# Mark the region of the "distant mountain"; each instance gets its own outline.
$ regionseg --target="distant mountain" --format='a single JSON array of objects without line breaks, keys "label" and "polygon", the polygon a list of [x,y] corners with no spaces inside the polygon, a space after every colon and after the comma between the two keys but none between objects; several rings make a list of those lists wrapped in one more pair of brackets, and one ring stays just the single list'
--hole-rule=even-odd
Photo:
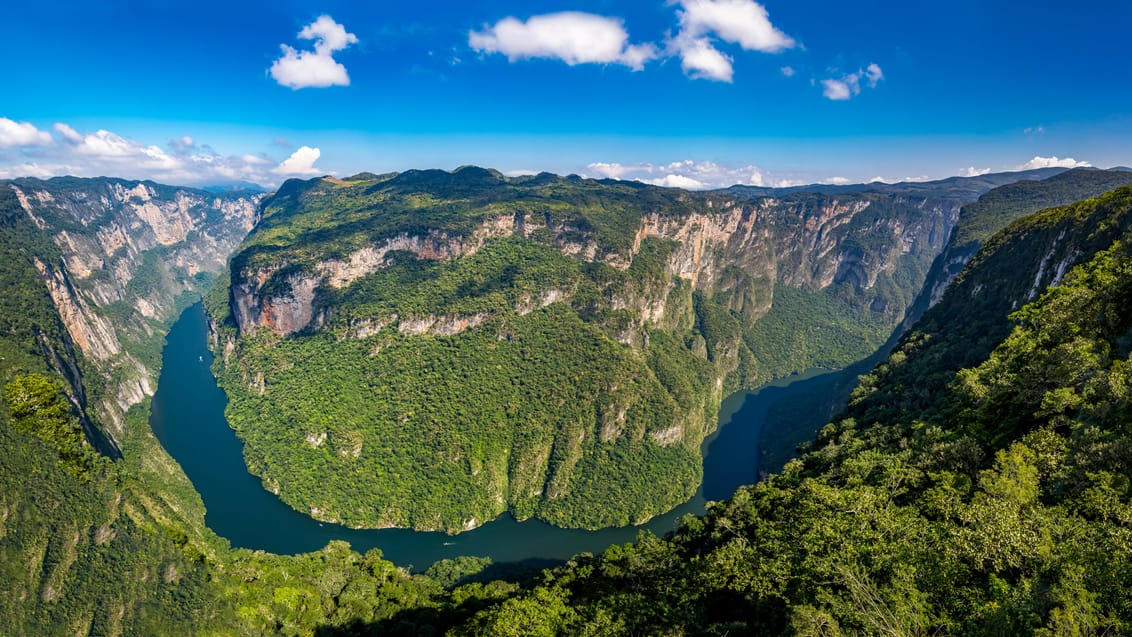
[{"label": "distant mountain", "polygon": [[1025,180],[1042,180],[1065,171],[1067,168],[1043,168],[1022,171],[994,173],[973,177],[951,177],[939,180],[919,182],[912,181],[895,183],[875,182],[860,184],[835,185],[829,184],[814,184],[781,188],[738,185],[723,189],[723,191],[741,195],[765,197],[779,196],[795,192],[815,192],[829,194],[853,194],[873,192],[880,193],[913,195],[930,193],[934,196],[973,200],[990,189],[1007,184]]},{"label": "distant mountain", "polygon": [[[0,181],[0,573],[0,633],[7,635],[526,634],[1129,634],[1132,630],[1129,524],[1132,316],[1132,186],[1016,220],[987,240],[980,219],[1005,220],[1000,203],[1035,205],[1050,184],[993,194],[966,216],[983,247],[962,274],[797,461],[674,532],[577,558],[518,586],[476,558],[448,559],[412,576],[372,551],[362,556],[340,542],[298,557],[234,549],[205,527],[201,498],[150,433],[143,380],[155,375],[170,318],[207,285],[248,226],[263,217],[207,303],[215,319],[234,322],[213,335],[232,400],[272,405],[279,387],[334,394],[308,413],[282,408],[268,413],[286,426],[275,448],[352,460],[376,447],[392,471],[468,466],[517,420],[549,405],[533,437],[514,439],[505,466],[478,465],[480,475],[530,467],[532,457],[556,467],[543,489],[561,489],[565,468],[615,467],[607,511],[636,494],[633,480],[671,489],[678,462],[650,474],[625,459],[670,460],[676,455],[631,455],[662,444],[634,410],[643,409],[691,431],[697,399],[705,421],[715,418],[710,393],[813,361],[824,352],[841,360],[893,326],[960,214],[954,195],[785,193],[770,200],[542,175],[512,180],[471,169],[285,183],[268,203],[116,178]],[[351,437],[371,421],[362,410],[348,412],[345,430],[331,429],[339,407],[358,397],[392,396],[388,437]],[[121,450],[114,462],[83,447],[81,418],[97,423],[109,410],[123,420],[107,426]],[[462,448],[455,434],[478,419],[489,423],[481,447]],[[1056,188],[1097,187],[1104,174],[1066,175]],[[514,391],[500,418],[489,418],[501,385]],[[439,497],[458,500],[462,486],[456,481],[439,483]],[[423,460],[404,454],[405,438],[423,443]],[[405,369],[375,366],[400,349]],[[609,426],[611,454],[591,453]],[[394,403],[423,388],[436,400]],[[511,489],[540,483],[520,470]],[[393,240],[380,261],[364,249]],[[549,442],[536,436],[565,413]],[[302,289],[317,278],[309,309]],[[315,483],[344,478],[318,471]]]},{"label": "distant mountain", "polygon": [[255,183],[244,181],[234,181],[236,182],[219,183],[201,186],[196,188],[206,192],[219,194],[226,193],[236,193],[257,194],[269,192],[271,190]]},{"label": "distant mountain", "polygon": [[[45,287],[65,329],[66,349],[50,357],[55,367],[68,378],[75,400],[101,421],[111,438],[121,438],[126,411],[153,393],[161,350],[151,342],[155,335],[162,333],[194,294],[199,295],[224,266],[230,252],[255,222],[258,196],[245,193],[214,194],[200,190],[112,178],[58,177],[46,180],[26,178],[0,182],[0,195],[14,236],[35,235],[25,246],[7,238],[7,249],[17,250],[12,265],[32,269]],[[99,373],[84,381],[74,350]],[[97,387],[88,405],[84,386]],[[114,381],[101,382],[100,374]]]}]

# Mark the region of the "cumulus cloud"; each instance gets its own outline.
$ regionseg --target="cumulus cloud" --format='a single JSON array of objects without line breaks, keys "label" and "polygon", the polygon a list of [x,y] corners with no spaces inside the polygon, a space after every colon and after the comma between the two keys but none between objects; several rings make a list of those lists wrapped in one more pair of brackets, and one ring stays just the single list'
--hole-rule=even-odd
[{"label": "cumulus cloud", "polygon": [[680,188],[690,190],[698,190],[710,188],[705,183],[693,178],[678,174],[670,174],[663,177],[654,179],[646,179],[640,180],[653,185],[674,188]]},{"label": "cumulus cloud", "polygon": [[834,185],[847,185],[852,183],[850,179],[840,176],[834,176],[826,179],[819,183]]},{"label": "cumulus cloud", "polygon": [[683,10],[677,12],[681,27],[681,34],[693,39],[713,34],[723,41],[740,45],[745,50],[773,53],[795,47],[795,40],[772,25],[765,7],[752,0],[678,0]]},{"label": "cumulus cloud", "polygon": [[[152,179],[159,182],[182,185],[208,185],[247,182],[270,186],[280,181],[276,175],[293,174],[272,170],[278,161],[256,154],[223,155],[187,135],[178,136],[164,145],[149,144],[103,129],[83,133],[68,124],[60,122],[51,127],[55,135],[41,131],[32,136],[36,145],[13,146],[0,156],[0,179],[27,176],[44,178],[65,175],[87,177],[110,175],[132,179]],[[305,175],[325,172],[312,168],[314,158],[304,163],[306,156],[298,151],[283,163]]]},{"label": "cumulus cloud", "polygon": [[321,153],[320,149],[307,146],[303,146],[298,149],[288,158],[272,169],[272,173],[284,176],[318,176],[324,173],[313,165],[320,157]]},{"label": "cumulus cloud", "polygon": [[793,67],[789,66],[783,66],[780,70],[783,76],[788,77],[792,77],[796,75],[796,71]]},{"label": "cumulus cloud", "polygon": [[852,73],[845,74],[838,78],[828,78],[820,81],[823,88],[823,96],[833,101],[846,101],[860,94],[863,82],[870,88],[875,88],[884,77],[883,71],[880,66],[875,63],[871,63],[866,67]]},{"label": "cumulus cloud", "polygon": [[72,143],[78,143],[82,141],[82,136],[72,127],[64,123],[56,123],[53,128],[56,132],[60,134],[65,141]]},{"label": "cumulus cloud", "polygon": [[[796,43],[791,37],[774,27],[765,8],[752,0],[677,0],[681,8],[677,13],[681,29],[667,43],[668,50],[681,58],[682,68],[690,78],[711,80],[731,83],[733,76],[733,59],[719,50],[715,41],[737,44],[744,50],[774,53],[794,47]],[[785,67],[782,72],[789,76],[793,71],[787,72]]]},{"label": "cumulus cloud", "polygon": [[705,79],[731,83],[733,76],[732,58],[724,54],[714,47],[708,39],[701,38],[680,44],[682,68],[691,79]]},{"label": "cumulus cloud", "polygon": [[962,177],[976,177],[988,174],[991,172],[991,168],[977,168],[973,166],[961,169],[958,174]]},{"label": "cumulus cloud", "polygon": [[45,166],[32,162],[23,162],[23,163],[6,166],[0,164],[0,178],[5,179],[9,178],[28,177],[33,177],[45,179],[60,174],[53,170],[53,166]]},{"label": "cumulus cloud", "polygon": [[836,101],[848,100],[859,92],[859,85],[851,84],[845,80],[825,79],[821,81],[823,88],[823,94],[826,98]]},{"label": "cumulus cloud", "polygon": [[884,75],[882,69],[875,63],[871,63],[864,69],[864,76],[870,88],[875,88],[880,81],[884,79]]},{"label": "cumulus cloud", "polygon": [[481,31],[470,31],[469,46],[479,52],[504,54],[511,61],[534,58],[558,59],[571,66],[588,63],[624,65],[634,70],[641,70],[646,62],[657,57],[656,47],[650,44],[635,45],[629,43],[629,35],[620,19],[579,12],[562,12],[535,16],[524,22],[510,16]]},{"label": "cumulus cloud", "polygon": [[481,30],[469,32],[468,45],[478,52],[504,54],[511,61],[536,58],[557,59],[571,65],[591,63],[622,65],[640,71],[648,61],[660,58],[680,57],[683,71],[691,78],[731,82],[733,77],[733,58],[720,50],[719,43],[735,44],[744,50],[772,53],[795,47],[796,41],[773,25],[765,8],[753,0],[673,0],[670,4],[677,4],[678,32],[661,46],[649,43],[630,44],[630,38],[622,19],[580,12],[564,12],[533,16],[524,22],[511,16]]},{"label": "cumulus cloud", "polygon": [[620,179],[629,172],[636,169],[641,165],[635,166],[627,166],[619,163],[595,162],[588,165],[588,175],[601,178]]},{"label": "cumulus cloud", "polygon": [[298,50],[285,44],[281,45],[283,56],[275,60],[270,69],[270,74],[279,84],[296,90],[301,88],[312,87],[323,88],[333,86],[347,86],[351,83],[346,68],[334,59],[333,54],[346,48],[350,45],[358,42],[358,38],[332,19],[329,15],[323,15],[300,31],[298,37],[302,39],[315,41],[314,50]]},{"label": "cumulus cloud", "polygon": [[1086,161],[1078,161],[1071,157],[1061,158],[1056,156],[1046,157],[1036,156],[1018,168],[1021,170],[1026,170],[1057,167],[1071,168],[1084,167],[1091,167],[1090,163]]},{"label": "cumulus cloud", "polygon": [[49,145],[54,141],[49,132],[39,130],[36,126],[28,122],[17,122],[5,117],[0,117],[0,148]]},{"label": "cumulus cloud", "polygon": [[801,184],[801,182],[778,175],[773,175],[753,165],[741,166],[730,166],[708,161],[683,160],[666,164],[639,163],[629,164],[602,162],[591,163],[586,168],[585,174],[590,177],[632,180],[659,186],[698,190],[724,188],[734,185],[745,185],[771,187],[787,187]]}]

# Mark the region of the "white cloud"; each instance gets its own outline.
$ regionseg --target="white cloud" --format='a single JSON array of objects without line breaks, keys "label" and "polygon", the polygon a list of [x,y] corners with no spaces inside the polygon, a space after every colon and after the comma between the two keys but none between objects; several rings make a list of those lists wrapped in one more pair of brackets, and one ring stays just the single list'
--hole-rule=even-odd
[{"label": "white cloud", "polygon": [[733,76],[732,58],[722,53],[711,44],[709,40],[700,38],[681,45],[682,68],[691,79],[705,79],[731,83]]},{"label": "white cloud", "polygon": [[875,88],[880,81],[884,79],[884,75],[882,69],[875,63],[871,63],[865,68],[864,72],[865,78],[870,88]]},{"label": "white cloud", "polygon": [[[843,80],[825,79],[821,81],[823,88],[823,95],[828,99],[837,101],[848,100],[855,94],[854,89],[850,84]],[[855,90],[859,93],[859,87]]]},{"label": "white cloud", "polygon": [[723,41],[738,44],[745,50],[772,53],[795,47],[795,40],[772,25],[765,7],[751,0],[678,0],[683,10],[677,12],[681,26],[681,36],[693,39],[713,34]]},{"label": "white cloud", "polygon": [[[772,53],[795,47],[795,40],[778,29],[770,21],[766,8],[752,0],[670,0],[681,7],[675,12],[679,22],[679,32],[665,41],[663,49],[651,43],[631,44],[622,19],[580,12],[564,12],[533,16],[524,22],[514,17],[507,17],[479,31],[470,31],[468,41],[471,48],[482,53],[501,53],[511,61],[535,58],[558,59],[570,65],[591,63],[623,65],[640,71],[648,61],[659,58],[680,57],[684,71],[691,78],[731,82],[733,77],[732,58],[719,49],[718,42],[736,44],[745,50]],[[793,74],[793,69],[785,67],[783,73]]]},{"label": "white cloud", "polygon": [[348,86],[350,82],[346,68],[332,57],[334,53],[358,42],[358,38],[353,34],[347,32],[343,25],[336,23],[329,15],[323,15],[299,32],[298,38],[315,41],[314,50],[297,50],[285,44],[281,45],[283,56],[274,61],[270,69],[271,76],[281,85],[294,89],[310,87]]},{"label": "white cloud", "polygon": [[0,179],[27,177],[48,178],[62,173],[57,171],[55,166],[45,166],[31,162],[24,162],[26,163],[8,166],[0,166]]},{"label": "white cloud", "polygon": [[1045,130],[1044,126],[1038,125],[1039,126],[1029,127],[1025,128],[1023,132],[1027,135],[1039,135],[1044,134]]},{"label": "white cloud", "polygon": [[820,183],[832,185],[846,185],[851,183],[851,180],[845,177],[839,176],[833,176],[835,177],[830,177],[824,180]]},{"label": "white cloud", "polygon": [[1034,158],[1019,167],[1019,170],[1026,170],[1056,167],[1072,168],[1083,167],[1091,167],[1091,163],[1084,161],[1078,161],[1071,157],[1061,158],[1055,156],[1047,157],[1035,156]]},{"label": "white cloud", "polygon": [[753,165],[739,166],[730,166],[708,161],[683,160],[666,164],[656,164],[648,163],[628,164],[597,162],[588,165],[583,173],[589,177],[633,180],[655,185],[696,190],[724,188],[734,185],[744,185],[770,187],[787,187],[803,183],[780,175],[773,175]]},{"label": "white cloud", "polygon": [[783,66],[780,70],[783,76],[788,77],[792,77],[796,74],[796,70],[790,66]]},{"label": "white cloud", "polygon": [[653,179],[646,179],[640,180],[646,183],[658,186],[674,188],[681,188],[689,190],[699,190],[708,188],[708,185],[698,180],[683,175],[675,174],[670,174],[661,178]]},{"label": "white cloud", "polygon": [[72,127],[64,123],[56,123],[53,128],[58,133],[62,136],[65,141],[73,143],[78,143],[82,141],[82,136]]},{"label": "white cloud", "polygon": [[875,88],[884,77],[882,69],[876,63],[871,63],[864,69],[860,69],[853,73],[844,74],[839,78],[831,78],[820,80],[823,88],[823,96],[833,101],[845,101],[860,94],[862,79],[871,88]]},{"label": "white cloud", "polygon": [[287,159],[274,168],[271,172],[282,176],[318,176],[325,173],[312,165],[320,158],[321,149],[303,146],[298,149]]},{"label": "white cloud", "polygon": [[512,17],[504,18],[491,27],[469,33],[469,46],[475,50],[486,53],[502,53],[511,61],[534,58],[558,59],[571,66],[588,63],[624,65],[634,70],[642,70],[644,63],[658,56],[655,48],[652,44],[637,45],[629,44],[629,36],[620,19],[579,12],[562,12],[535,16],[524,22]]},{"label": "white cloud", "polygon": [[249,154],[240,155],[240,159],[244,162],[250,165],[266,165],[272,163],[271,161],[263,157],[258,156]]},{"label": "white cloud", "polygon": [[991,172],[991,168],[977,168],[973,166],[961,169],[958,174],[962,177],[976,177],[988,174]]},{"label": "white cloud", "polygon": [[223,155],[187,135],[178,136],[164,146],[149,144],[106,130],[82,133],[66,123],[60,122],[52,126],[56,137],[37,135],[38,145],[14,147],[0,155],[0,178],[27,176],[44,178],[65,175],[88,177],[106,175],[131,179],[150,179],[164,183],[183,185],[213,185],[244,181],[270,186],[280,181],[270,170],[277,162],[257,154]]},{"label": "white cloud", "polygon": [[596,162],[587,165],[588,175],[596,177],[603,178],[620,179],[629,172],[640,167],[627,166],[617,163]]},{"label": "white cloud", "polygon": [[677,11],[681,30],[666,43],[669,53],[681,57],[682,68],[690,78],[711,80],[731,83],[733,76],[732,58],[716,48],[715,39],[739,45],[742,49],[772,53],[794,47],[795,41],[772,25],[764,6],[750,0],[677,0],[683,9]]},{"label": "white cloud", "polygon": [[48,132],[39,130],[36,126],[28,122],[17,122],[8,118],[0,117],[0,148],[5,148],[31,146],[45,146],[53,143],[52,136]]}]

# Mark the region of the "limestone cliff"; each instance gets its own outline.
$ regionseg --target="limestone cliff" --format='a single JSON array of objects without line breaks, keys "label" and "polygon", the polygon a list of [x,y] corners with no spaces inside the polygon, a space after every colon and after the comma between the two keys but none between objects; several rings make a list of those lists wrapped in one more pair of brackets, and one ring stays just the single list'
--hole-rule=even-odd
[{"label": "limestone cliff", "polygon": [[161,335],[191,297],[202,293],[211,279],[225,267],[228,256],[256,221],[259,194],[214,194],[192,189],[113,179],[54,178],[49,180],[21,179],[0,183],[0,187],[14,192],[24,213],[54,243],[53,249],[35,257],[35,265],[75,346],[106,380],[89,379],[94,403],[87,405],[115,436],[119,434],[125,411],[154,392]]},{"label": "limestone cliff", "polygon": [[[429,227],[366,243],[344,254],[317,259],[302,266],[280,259],[265,267],[238,269],[232,273],[231,308],[236,325],[244,334],[265,326],[281,336],[322,326],[333,307],[318,301],[330,291],[345,288],[385,266],[390,255],[407,253],[424,260],[445,261],[473,254],[489,240],[508,237],[537,237],[568,256],[625,270],[632,264],[645,238],[673,241],[676,247],[665,262],[666,274],[689,282],[694,290],[722,298],[726,306],[751,324],[770,311],[775,285],[818,291],[843,284],[852,288],[862,307],[871,307],[890,322],[902,313],[908,301],[875,288],[879,276],[892,275],[908,261],[929,262],[941,249],[959,213],[959,201],[928,197],[909,198],[867,194],[836,197],[741,198],[681,193],[692,213],[680,216],[646,211],[637,218],[631,242],[621,250],[606,248],[592,230],[574,224],[546,222],[537,212],[523,211],[484,219],[465,236]],[[665,300],[672,289],[670,285],[611,300],[617,309],[633,306],[647,324],[663,324]],[[919,283],[910,280],[905,294]]]}]

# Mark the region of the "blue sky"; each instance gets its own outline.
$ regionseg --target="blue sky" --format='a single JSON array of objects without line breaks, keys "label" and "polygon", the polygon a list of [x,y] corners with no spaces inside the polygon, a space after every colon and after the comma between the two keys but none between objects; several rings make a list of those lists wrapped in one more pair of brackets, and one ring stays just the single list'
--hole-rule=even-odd
[{"label": "blue sky", "polygon": [[287,177],[482,164],[510,173],[538,170],[629,178],[688,187],[936,177],[1051,164],[1132,165],[1132,66],[1126,62],[1132,2],[1009,2],[954,0],[948,3],[806,0],[510,1],[193,3],[133,0],[75,4],[17,0],[8,3],[0,53],[9,64],[0,94],[0,175],[104,174],[196,184],[244,179],[270,185]]}]

